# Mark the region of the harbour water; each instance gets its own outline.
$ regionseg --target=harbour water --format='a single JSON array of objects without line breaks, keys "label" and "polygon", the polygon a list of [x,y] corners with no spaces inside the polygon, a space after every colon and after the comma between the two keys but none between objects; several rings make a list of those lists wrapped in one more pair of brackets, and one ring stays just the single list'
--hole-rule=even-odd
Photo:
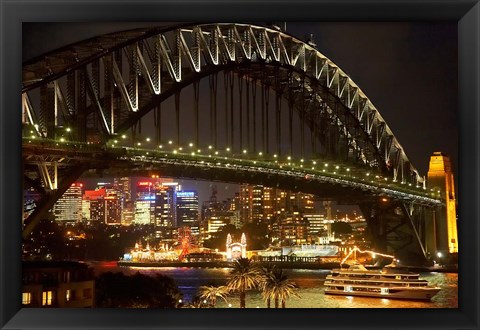
[{"label": "harbour water", "polygon": [[[291,297],[286,304],[286,308],[458,308],[458,273],[444,273],[434,272],[420,273],[420,278],[428,280],[430,284],[439,286],[443,289],[430,301],[415,301],[344,296],[325,295],[323,283],[330,270],[311,270],[293,269],[286,271],[288,277],[299,286],[296,292],[301,298]],[[184,301],[191,301],[197,293],[200,286],[205,285],[224,285],[229,277],[230,268],[190,268],[186,267],[172,268],[148,267],[118,267],[115,262],[99,262],[91,264],[97,275],[103,272],[122,272],[126,275],[132,275],[138,272],[147,275],[152,275],[159,273],[173,278],[184,295]],[[266,305],[259,291],[253,290],[247,292],[247,308],[265,308]],[[228,298],[227,302],[219,299],[216,307],[221,308],[235,307],[239,307],[239,297],[234,295]]]}]

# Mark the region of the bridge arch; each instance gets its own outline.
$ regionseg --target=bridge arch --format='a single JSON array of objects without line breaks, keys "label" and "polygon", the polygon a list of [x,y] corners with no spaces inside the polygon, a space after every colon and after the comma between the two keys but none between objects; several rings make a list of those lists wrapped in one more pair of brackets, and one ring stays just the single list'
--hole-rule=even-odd
[{"label": "bridge arch", "polygon": [[[335,64],[311,45],[276,29],[246,24],[218,24],[186,25],[125,31],[97,37],[46,54],[24,64],[23,71],[23,122],[36,128],[35,133],[41,136],[54,138],[56,128],[62,121],[65,126],[75,127],[77,139],[86,140],[89,129],[104,132],[100,140],[104,142],[117,138],[125,131],[138,123],[141,118],[155,110],[164,100],[180,93],[184,87],[196,84],[204,77],[217,76],[219,72],[231,73],[251,81],[251,85],[268,86],[276,96],[280,95],[307,125],[312,135],[323,144],[324,157],[329,152],[337,155],[341,152],[346,160],[369,167],[396,181],[418,185],[423,181],[379,112],[361,89]],[[328,151],[325,139],[337,139],[330,142],[334,150]],[[33,107],[30,95],[36,93],[37,104]],[[290,142],[292,139],[292,130],[290,126]]]}]

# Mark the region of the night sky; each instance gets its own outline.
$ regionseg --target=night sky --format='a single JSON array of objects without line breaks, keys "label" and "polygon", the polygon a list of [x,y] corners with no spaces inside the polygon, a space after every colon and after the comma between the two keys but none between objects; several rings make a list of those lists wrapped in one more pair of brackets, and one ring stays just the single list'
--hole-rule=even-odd
[{"label": "night sky", "polygon": [[[339,66],[365,93],[380,112],[402,146],[412,163],[419,171],[420,175],[426,175],[430,155],[435,151],[441,151],[451,156],[454,171],[458,170],[457,81],[457,22],[449,23],[331,23],[298,23],[286,22],[287,32],[303,40],[312,33],[318,50]],[[23,60],[27,60],[44,52],[94,36],[116,31],[145,26],[162,25],[167,23],[28,23],[23,25]],[[192,188],[199,190],[200,195],[209,196],[209,184],[184,181],[185,189]],[[234,185],[217,184],[219,193],[227,197],[232,196],[236,190]],[[284,23],[276,23],[283,28]]]}]

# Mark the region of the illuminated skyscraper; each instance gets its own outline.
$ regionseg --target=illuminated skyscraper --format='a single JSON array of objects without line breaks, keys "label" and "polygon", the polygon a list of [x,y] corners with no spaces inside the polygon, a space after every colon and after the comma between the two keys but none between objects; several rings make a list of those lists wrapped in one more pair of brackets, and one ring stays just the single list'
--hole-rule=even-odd
[{"label": "illuminated skyscraper", "polygon": [[154,218],[154,222],[156,227],[178,227],[177,222],[177,210],[176,206],[177,196],[177,190],[180,188],[177,182],[157,182],[154,191],[155,195]]},{"label": "illuminated skyscraper", "polygon": [[178,191],[176,194],[177,200],[176,198],[177,211],[176,209],[177,221],[177,226],[180,227],[186,226],[191,228],[192,235],[199,235],[199,214],[198,195],[196,191]]},{"label": "illuminated skyscraper", "polygon": [[79,183],[73,183],[66,191],[62,196],[55,204],[53,208],[53,212],[57,221],[72,221],[77,222],[82,220],[82,192],[83,184]]},{"label": "illuminated skyscraper", "polygon": [[143,225],[148,224],[154,224],[155,199],[156,199],[153,182],[149,181],[138,181],[136,189],[135,214],[134,223]]},{"label": "illuminated skyscraper", "polygon": [[83,196],[82,205],[82,210],[83,216],[86,220],[91,221],[104,221],[105,217],[105,207],[104,198],[106,195],[106,189],[102,188],[100,189],[90,190],[86,190]]},{"label": "illuminated skyscraper", "polygon": [[302,193],[295,193],[282,190],[276,188],[266,187],[259,185],[251,185],[245,184],[240,186],[240,191],[238,195],[238,210],[241,218],[244,223],[251,223],[249,222],[271,224],[272,220],[282,214],[290,212],[311,213],[314,211],[314,206],[313,195]]}]

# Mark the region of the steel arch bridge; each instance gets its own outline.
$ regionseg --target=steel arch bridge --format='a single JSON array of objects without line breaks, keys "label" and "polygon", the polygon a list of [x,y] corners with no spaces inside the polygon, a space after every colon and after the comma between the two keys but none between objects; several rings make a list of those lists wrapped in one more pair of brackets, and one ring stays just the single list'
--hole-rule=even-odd
[{"label": "steel arch bridge", "polygon": [[[56,201],[80,175],[91,170],[156,171],[181,177],[241,182],[261,183],[299,190],[338,199],[347,196],[359,203],[379,248],[408,256],[426,256],[425,240],[428,235],[430,213],[442,203],[437,193],[426,190],[424,180],[410,162],[402,147],[379,112],[361,89],[336,65],[317,50],[312,42],[304,42],[275,28],[233,23],[216,23],[131,30],[96,37],[46,54],[23,64],[22,111],[23,134],[24,186],[36,189],[42,196],[35,209],[24,221],[26,236]],[[154,133],[154,138],[145,137],[146,130]],[[187,98],[188,106],[181,106]]]}]

